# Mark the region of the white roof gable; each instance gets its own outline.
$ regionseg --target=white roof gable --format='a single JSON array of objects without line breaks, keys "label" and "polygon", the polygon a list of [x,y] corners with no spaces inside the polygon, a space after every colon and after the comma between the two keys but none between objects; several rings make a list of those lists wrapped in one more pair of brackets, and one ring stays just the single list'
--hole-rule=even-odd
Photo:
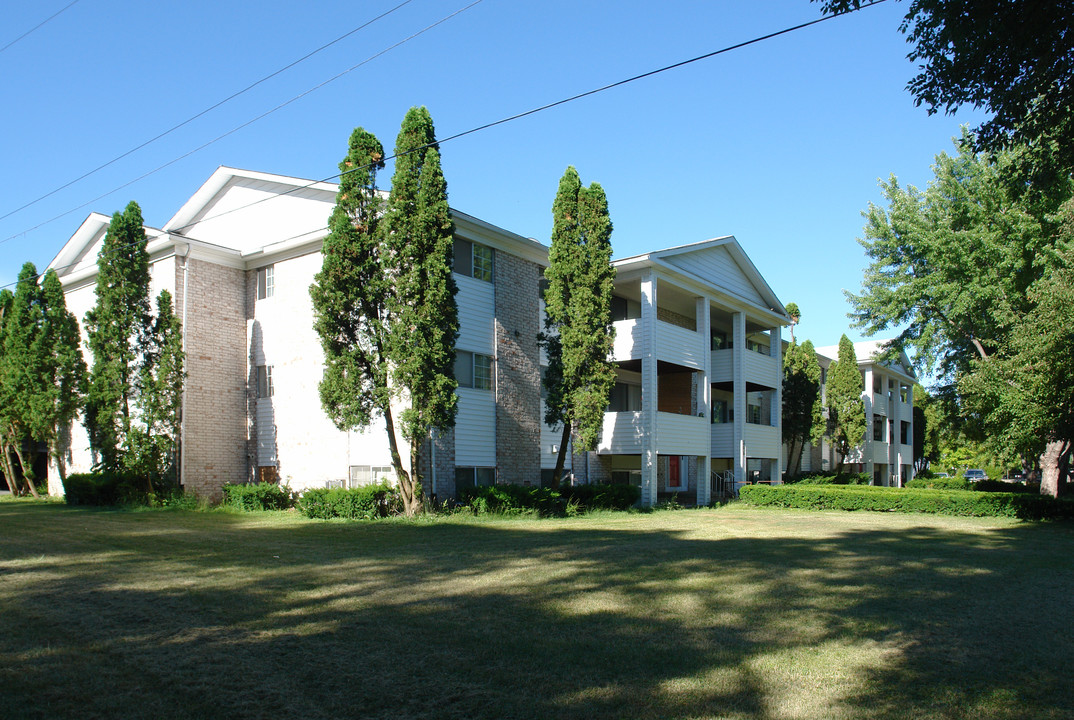
[{"label": "white roof gable", "polygon": [[[861,341],[853,344],[858,366],[877,364],[876,360],[894,340],[891,339]],[[916,374],[907,356],[904,351],[898,350],[898,360],[891,362],[879,363],[884,367],[894,371],[912,381],[916,381]],[[839,345],[816,347],[814,352],[830,361],[838,359]]]},{"label": "white roof gable", "polygon": [[641,255],[615,261],[614,266],[624,266],[646,260],[667,266],[722,293],[759,308],[776,313],[779,317],[785,317],[784,306],[737,241],[732,235],[701,242],[668,248]]}]

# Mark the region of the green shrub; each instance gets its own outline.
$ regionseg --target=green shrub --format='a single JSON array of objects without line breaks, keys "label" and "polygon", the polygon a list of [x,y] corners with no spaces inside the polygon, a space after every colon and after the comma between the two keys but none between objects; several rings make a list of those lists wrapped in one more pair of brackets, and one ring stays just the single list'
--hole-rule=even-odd
[{"label": "green shrub", "polygon": [[954,490],[970,490],[974,484],[961,477],[925,477],[917,476],[906,483],[906,488],[929,489]]},{"label": "green shrub", "polygon": [[824,510],[862,510],[930,513],[961,516],[1008,517],[1033,520],[1064,518],[1074,518],[1074,501],[1024,493],[987,493],[957,490],[869,487],[802,486],[802,484],[777,486],[756,485],[743,487],[740,492],[741,501],[751,505]]},{"label": "green shrub", "polygon": [[223,495],[223,505],[246,511],[287,510],[295,506],[294,494],[289,488],[272,483],[260,483],[258,484],[226,484],[222,487]]},{"label": "green shrub", "polygon": [[497,484],[490,486],[478,486],[466,488],[460,493],[460,503],[469,507],[476,513],[518,514],[526,512],[535,512],[544,516],[561,516],[566,514],[567,501],[561,492],[550,488],[509,484]]},{"label": "green shrub", "polygon": [[304,491],[297,502],[297,507],[306,517],[314,519],[328,519],[335,518],[369,520],[385,517],[402,512],[402,500],[398,490],[387,483],[384,482],[352,489],[340,489],[315,488]]},{"label": "green shrub", "polygon": [[626,484],[591,484],[563,487],[560,491],[567,500],[575,502],[582,511],[599,509],[626,510],[637,504],[640,499],[641,493],[640,487]]},{"label": "green shrub", "polygon": [[66,504],[73,505],[112,506],[124,504],[151,504],[153,499],[148,491],[146,479],[131,474],[96,472],[90,473],[78,473],[67,476],[63,484]]},{"label": "green shrub", "polygon": [[802,475],[795,479],[795,484],[808,485],[872,485],[872,478],[866,473],[837,473],[833,472],[823,472],[807,473]]}]

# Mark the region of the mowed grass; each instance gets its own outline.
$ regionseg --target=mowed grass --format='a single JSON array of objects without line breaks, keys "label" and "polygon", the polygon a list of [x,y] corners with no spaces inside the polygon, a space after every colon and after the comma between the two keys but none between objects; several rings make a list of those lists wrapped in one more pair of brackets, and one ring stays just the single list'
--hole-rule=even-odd
[{"label": "mowed grass", "polygon": [[292,514],[124,512],[0,501],[0,718],[1074,718],[1072,607],[1074,603],[1074,528],[1070,525],[873,513],[823,513],[746,508],[607,515],[568,520],[455,520],[367,523],[310,522]]}]

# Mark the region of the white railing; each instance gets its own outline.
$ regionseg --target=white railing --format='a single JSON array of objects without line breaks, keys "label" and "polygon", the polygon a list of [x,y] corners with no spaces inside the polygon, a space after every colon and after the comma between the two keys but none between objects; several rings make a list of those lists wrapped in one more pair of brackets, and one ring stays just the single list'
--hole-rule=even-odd
[{"label": "white railing", "polygon": [[658,320],[656,328],[656,356],[660,359],[691,367],[702,368],[704,359],[704,342],[708,338],[702,338],[700,333],[665,322]]}]

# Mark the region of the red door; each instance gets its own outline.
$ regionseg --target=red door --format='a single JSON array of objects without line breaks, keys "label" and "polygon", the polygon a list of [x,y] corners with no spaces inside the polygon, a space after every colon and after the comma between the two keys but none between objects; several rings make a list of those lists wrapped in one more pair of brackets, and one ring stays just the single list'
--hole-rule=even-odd
[{"label": "red door", "polygon": [[668,487],[671,488],[677,488],[681,487],[681,460],[680,456],[669,456],[669,464]]}]

